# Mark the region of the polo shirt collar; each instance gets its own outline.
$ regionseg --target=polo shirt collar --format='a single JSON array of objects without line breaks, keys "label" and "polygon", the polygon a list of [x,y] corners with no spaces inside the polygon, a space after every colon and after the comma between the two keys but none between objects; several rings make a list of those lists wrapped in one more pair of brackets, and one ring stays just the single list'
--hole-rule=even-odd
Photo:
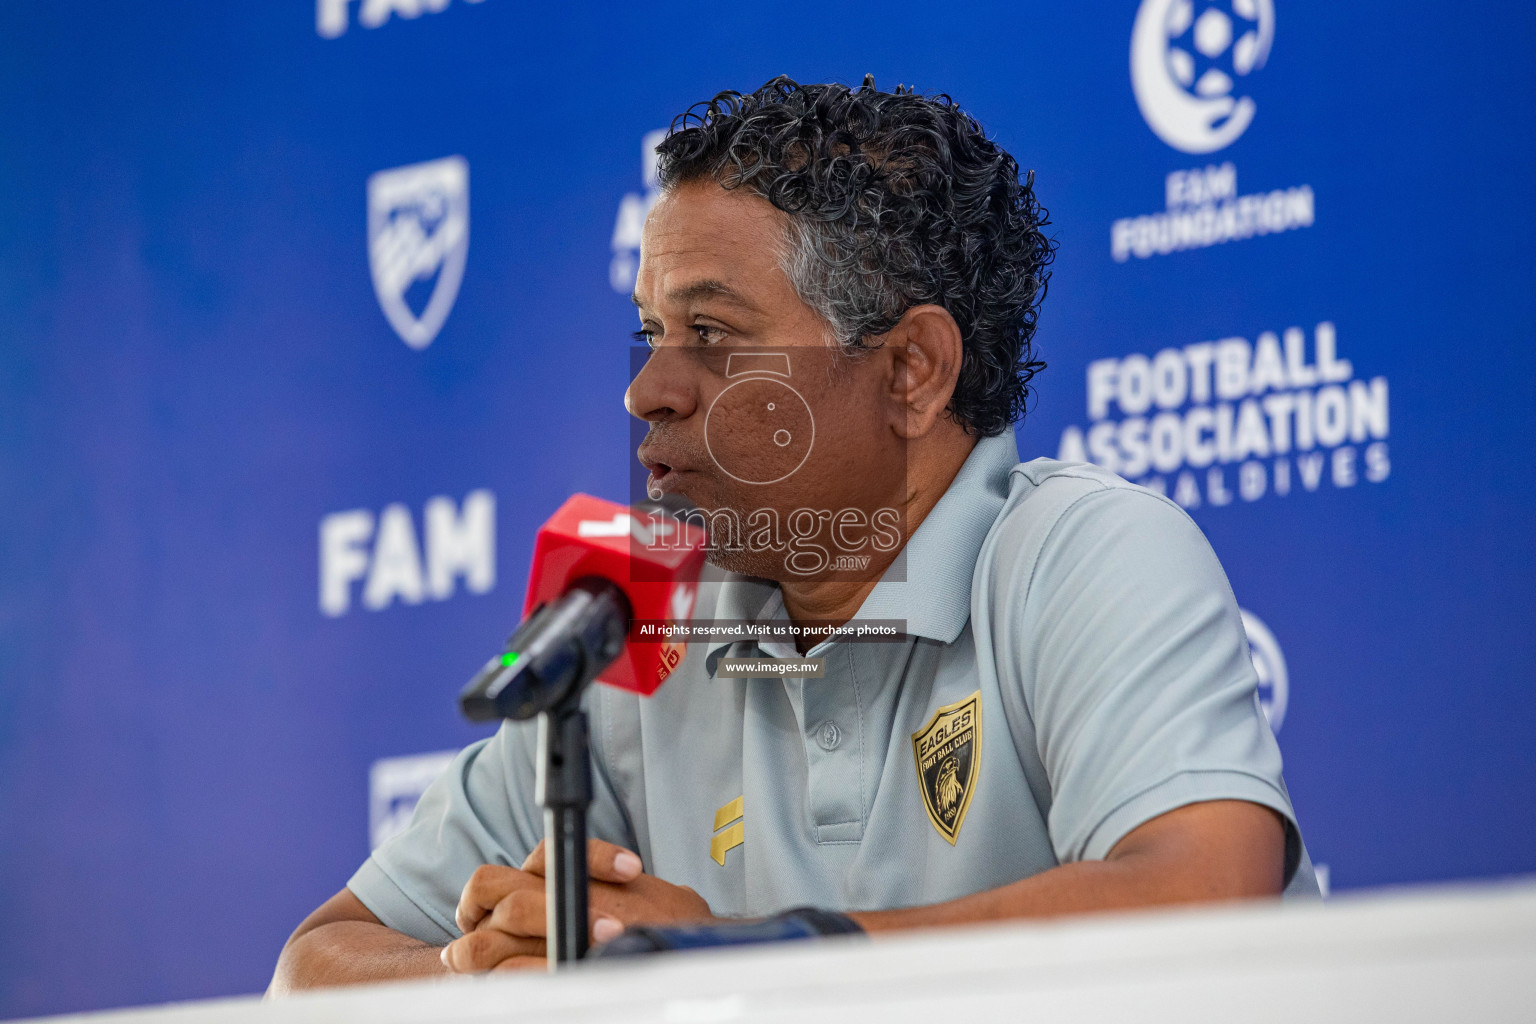
[{"label": "polo shirt collar", "polygon": [[982,545],[1007,500],[1010,470],[1018,463],[1017,443],[1011,428],[998,436],[979,440],[943,496],[909,539],[904,551],[868,596],[856,616],[862,619],[906,619],[908,633],[950,644],[959,636],[969,618],[971,590],[975,567]]},{"label": "polo shirt collar", "polygon": [[[856,619],[905,619],[908,633],[951,644],[961,633],[969,617],[972,579],[982,544],[1006,502],[1010,471],[1018,462],[1017,442],[1011,429],[998,436],[979,439],[949,487],[863,603]],[[729,573],[720,585],[715,619],[759,621],[767,611],[777,618],[784,615],[777,583]],[[706,670],[712,675],[719,658],[728,653],[749,655],[755,643],[740,641],[711,644],[706,653]]]}]

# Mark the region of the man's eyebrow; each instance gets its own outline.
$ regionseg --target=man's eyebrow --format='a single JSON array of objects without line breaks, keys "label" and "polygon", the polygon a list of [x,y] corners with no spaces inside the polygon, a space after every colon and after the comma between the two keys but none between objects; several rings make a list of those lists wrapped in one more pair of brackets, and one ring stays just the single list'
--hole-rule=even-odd
[{"label": "man's eyebrow", "polygon": [[[702,298],[714,298],[726,300],[744,306],[751,305],[743,295],[723,282],[713,279],[704,279],[673,290],[667,293],[666,297],[669,303],[684,304]],[[632,304],[643,308],[644,304],[637,293],[631,296]]]}]

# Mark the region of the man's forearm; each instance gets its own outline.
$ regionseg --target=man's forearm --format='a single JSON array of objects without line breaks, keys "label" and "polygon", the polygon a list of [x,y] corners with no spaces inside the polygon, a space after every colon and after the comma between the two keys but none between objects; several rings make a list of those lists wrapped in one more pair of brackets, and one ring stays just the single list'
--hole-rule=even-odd
[{"label": "man's forearm", "polygon": [[1108,861],[1066,864],[1009,885],[938,904],[891,910],[861,912],[850,915],[869,932],[1073,914],[1098,910],[1128,909],[1197,898],[1174,891],[1149,891],[1147,879],[1131,865]]},{"label": "man's forearm", "polygon": [[1186,806],[1145,824],[1125,837],[1105,860],[1065,864],[1010,884],[939,904],[901,909],[850,914],[868,932],[1049,916],[1105,910],[1120,910],[1182,903],[1276,896],[1284,886],[1284,820],[1264,806],[1238,801],[1217,801]]},{"label": "man's forearm", "polygon": [[281,955],[267,995],[278,996],[301,990],[331,986],[444,975],[448,973],[440,958],[441,948],[424,943],[379,924],[363,921],[343,920],[321,925],[292,938]]}]

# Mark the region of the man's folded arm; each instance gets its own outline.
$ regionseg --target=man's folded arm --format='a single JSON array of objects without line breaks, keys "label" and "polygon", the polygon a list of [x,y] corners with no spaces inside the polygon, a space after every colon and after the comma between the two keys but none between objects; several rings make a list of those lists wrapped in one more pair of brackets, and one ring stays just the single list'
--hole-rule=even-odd
[{"label": "man's folded arm", "polygon": [[279,996],[310,988],[439,975],[448,973],[440,958],[441,948],[388,928],[348,889],[343,889],[320,906],[302,922],[284,945],[267,995]]},{"label": "man's folded arm", "polygon": [[422,796],[409,827],[374,851],[340,892],[331,897],[300,924],[283,948],[268,994],[272,997],[307,988],[419,977],[447,972],[439,957],[442,946],[459,935],[452,918],[463,884],[480,864],[516,864],[534,843],[537,813],[530,800],[515,800],[507,782],[532,784],[532,769],[516,726],[507,725],[492,738],[468,746]]},{"label": "man's folded arm", "polygon": [[[304,988],[440,974],[447,970],[437,958],[442,948],[462,934],[454,918],[465,885],[482,865],[510,868],[523,862],[543,835],[542,813],[534,800],[534,723],[507,722],[491,738],[469,745],[423,794],[408,828],[377,848],[342,889],[304,921],[286,943],[268,994],[277,995]],[[625,816],[601,769],[596,763],[590,825],[593,835],[633,849]],[[589,699],[589,712],[600,721]]]},{"label": "man's folded arm", "polygon": [[1170,811],[1142,824],[1119,841],[1105,859],[1064,864],[1020,881],[941,904],[850,914],[868,932],[1158,906],[1170,904],[1277,896],[1283,888],[1285,862],[1285,820],[1271,808],[1241,800],[1204,801]]}]

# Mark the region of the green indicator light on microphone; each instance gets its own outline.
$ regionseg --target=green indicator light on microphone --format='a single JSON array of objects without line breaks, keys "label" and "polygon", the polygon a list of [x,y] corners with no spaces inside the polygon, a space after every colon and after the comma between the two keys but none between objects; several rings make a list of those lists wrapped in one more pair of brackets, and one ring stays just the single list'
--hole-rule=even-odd
[{"label": "green indicator light on microphone", "polygon": [[501,657],[502,664],[506,667],[511,667],[519,660],[520,656],[519,652],[511,651],[507,651]]}]

